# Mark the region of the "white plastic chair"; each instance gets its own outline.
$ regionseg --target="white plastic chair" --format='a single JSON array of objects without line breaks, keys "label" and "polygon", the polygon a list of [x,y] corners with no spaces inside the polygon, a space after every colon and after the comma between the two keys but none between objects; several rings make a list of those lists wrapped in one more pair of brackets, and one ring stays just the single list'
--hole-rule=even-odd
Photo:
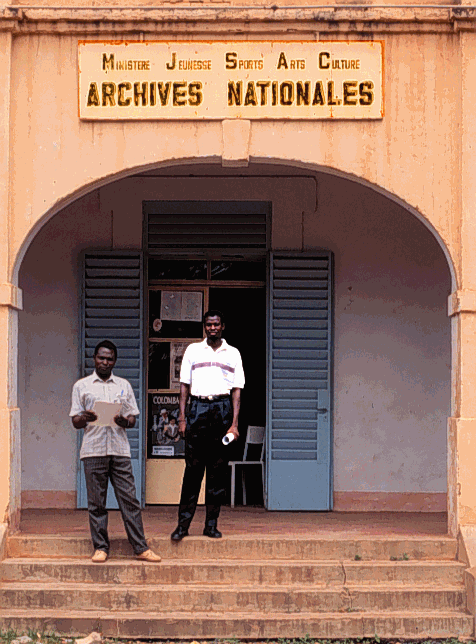
[{"label": "white plastic chair", "polygon": [[[246,505],[245,466],[255,465],[261,466],[261,472],[263,488],[264,491],[264,465],[263,461],[264,453],[264,447],[265,427],[261,426],[253,426],[249,425],[247,431],[246,439],[243,457],[243,461],[230,461],[229,464],[232,468],[231,473],[231,508],[235,508],[235,482],[236,466],[243,466],[242,471],[242,479],[243,505]],[[260,458],[258,461],[252,461],[248,460],[248,445],[261,445]]]}]

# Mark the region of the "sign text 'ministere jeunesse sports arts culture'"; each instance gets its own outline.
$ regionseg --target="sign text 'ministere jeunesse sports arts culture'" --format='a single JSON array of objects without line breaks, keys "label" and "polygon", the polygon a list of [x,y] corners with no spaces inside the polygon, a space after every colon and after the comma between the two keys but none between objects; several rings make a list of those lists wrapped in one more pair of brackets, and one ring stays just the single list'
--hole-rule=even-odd
[{"label": "sign text 'ministere jeunesse sports arts culture'", "polygon": [[316,42],[249,41],[231,42],[87,42],[79,43],[79,114],[81,119],[96,120],[214,119],[240,118],[253,119],[379,119],[383,117],[383,46],[381,42],[332,41]]}]

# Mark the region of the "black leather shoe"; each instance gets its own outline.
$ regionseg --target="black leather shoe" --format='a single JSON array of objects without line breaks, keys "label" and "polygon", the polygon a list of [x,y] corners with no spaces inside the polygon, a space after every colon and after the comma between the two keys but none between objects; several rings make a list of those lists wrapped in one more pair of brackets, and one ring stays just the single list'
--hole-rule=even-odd
[{"label": "black leather shoe", "polygon": [[171,540],[175,542],[179,542],[180,541],[185,537],[189,535],[188,529],[185,528],[179,525],[174,531],[171,535]]},{"label": "black leather shoe", "polygon": [[203,535],[212,538],[219,539],[217,538],[222,538],[222,533],[214,526],[206,526],[203,531]]}]

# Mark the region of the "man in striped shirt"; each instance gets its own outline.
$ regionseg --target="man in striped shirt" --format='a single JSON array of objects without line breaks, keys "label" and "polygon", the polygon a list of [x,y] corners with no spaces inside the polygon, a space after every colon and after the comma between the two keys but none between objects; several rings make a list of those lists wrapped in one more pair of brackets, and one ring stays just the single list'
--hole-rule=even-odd
[{"label": "man in striped shirt", "polygon": [[[225,327],[221,311],[211,310],[204,314],[205,340],[188,346],[183,357],[180,378],[181,384],[179,410],[179,431],[185,438],[185,468],[179,510],[178,525],[170,538],[177,543],[186,536],[195,512],[204,473],[206,468],[206,519],[203,534],[211,538],[219,538],[223,535],[217,530],[217,522],[225,491],[225,479],[228,468],[226,450],[222,440],[225,434],[232,433],[235,439],[239,437],[238,424],[241,390],[244,386],[244,376],[241,357],[237,349],[228,345],[221,335]],[[186,404],[190,398],[190,405],[187,419],[185,415]]]},{"label": "man in striped shirt", "polygon": [[[112,371],[117,359],[117,348],[112,342],[105,340],[97,345],[94,352],[94,373],[76,382],[73,388],[70,414],[74,428],[85,429],[80,455],[84,468],[87,491],[90,530],[94,548],[93,563],[104,563],[108,557],[110,544],[108,533],[108,513],[106,507],[106,500],[109,479],[113,487],[129,541],[138,559],[149,562],[160,562],[161,558],[148,547],[144,534],[140,505],[137,499],[134,479],[131,463],[131,452],[126,430],[134,427],[139,411],[131,385],[128,381],[115,375]],[[100,424],[94,408],[97,402],[115,403],[120,405],[120,411],[108,425]]]}]

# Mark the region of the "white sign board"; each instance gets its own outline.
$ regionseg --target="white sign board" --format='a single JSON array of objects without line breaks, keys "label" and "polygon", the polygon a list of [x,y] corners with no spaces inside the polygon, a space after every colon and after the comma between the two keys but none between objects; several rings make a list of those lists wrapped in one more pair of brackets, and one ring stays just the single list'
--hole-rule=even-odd
[{"label": "white sign board", "polygon": [[322,42],[243,41],[235,42],[88,42],[79,43],[79,114],[81,119],[98,120],[219,119],[381,119],[383,115],[383,46],[381,42],[340,41]]}]

